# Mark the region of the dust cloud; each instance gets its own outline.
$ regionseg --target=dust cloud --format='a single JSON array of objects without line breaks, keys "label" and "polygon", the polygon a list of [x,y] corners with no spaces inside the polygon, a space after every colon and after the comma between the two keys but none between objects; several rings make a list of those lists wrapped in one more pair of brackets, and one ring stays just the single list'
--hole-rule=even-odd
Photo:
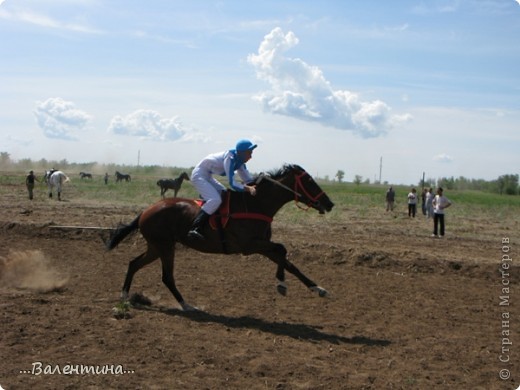
[{"label": "dust cloud", "polygon": [[59,290],[63,288],[67,282],[67,278],[61,275],[55,270],[51,266],[41,250],[29,250],[27,251],[12,251],[5,257],[0,256],[0,286],[13,288],[30,290],[40,292],[49,292]]}]

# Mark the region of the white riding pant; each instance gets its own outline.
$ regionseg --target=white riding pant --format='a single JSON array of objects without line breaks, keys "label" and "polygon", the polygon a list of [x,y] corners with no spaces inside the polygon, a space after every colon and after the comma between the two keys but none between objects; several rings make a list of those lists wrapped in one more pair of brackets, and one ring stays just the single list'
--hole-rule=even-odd
[{"label": "white riding pant", "polygon": [[226,187],[221,184],[220,182],[215,179],[209,174],[202,172],[197,172],[192,175],[191,180],[192,183],[199,193],[201,197],[205,202],[202,207],[203,211],[210,215],[214,213],[219,207],[222,202],[222,192],[226,191]]}]

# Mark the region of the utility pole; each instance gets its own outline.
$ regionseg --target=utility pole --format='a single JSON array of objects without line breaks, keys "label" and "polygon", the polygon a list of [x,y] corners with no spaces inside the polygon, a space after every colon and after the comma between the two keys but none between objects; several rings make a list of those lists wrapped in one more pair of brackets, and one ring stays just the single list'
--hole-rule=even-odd
[{"label": "utility pole", "polygon": [[380,162],[379,177],[379,184],[383,183],[381,182],[382,178],[382,155],[380,158]]}]

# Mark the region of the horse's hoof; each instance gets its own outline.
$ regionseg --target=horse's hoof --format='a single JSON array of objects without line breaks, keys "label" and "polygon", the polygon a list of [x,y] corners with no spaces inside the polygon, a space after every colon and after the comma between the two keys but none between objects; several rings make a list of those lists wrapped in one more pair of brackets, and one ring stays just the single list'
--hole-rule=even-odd
[{"label": "horse's hoof", "polygon": [[199,310],[198,308],[185,303],[182,303],[181,306],[183,311],[190,312],[200,311]]},{"label": "horse's hoof", "polygon": [[285,283],[280,283],[277,285],[277,289],[278,293],[282,295],[282,296],[286,296],[287,294],[287,285],[286,287]]},{"label": "horse's hoof", "polygon": [[328,295],[328,291],[323,288],[319,286],[312,286],[314,287],[310,287],[311,291],[316,292],[318,293],[319,297],[327,297]]}]

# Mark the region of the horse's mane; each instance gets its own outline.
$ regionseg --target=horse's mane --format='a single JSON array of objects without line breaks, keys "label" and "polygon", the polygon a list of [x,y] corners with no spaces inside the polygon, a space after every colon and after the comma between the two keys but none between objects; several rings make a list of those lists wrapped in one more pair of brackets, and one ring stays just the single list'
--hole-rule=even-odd
[{"label": "horse's mane", "polygon": [[288,164],[286,163],[280,168],[272,170],[267,172],[263,172],[253,178],[256,183],[258,179],[263,176],[268,176],[275,180],[281,179],[282,178],[286,176],[289,172],[294,171],[304,171],[304,169],[300,166],[296,164]]}]

